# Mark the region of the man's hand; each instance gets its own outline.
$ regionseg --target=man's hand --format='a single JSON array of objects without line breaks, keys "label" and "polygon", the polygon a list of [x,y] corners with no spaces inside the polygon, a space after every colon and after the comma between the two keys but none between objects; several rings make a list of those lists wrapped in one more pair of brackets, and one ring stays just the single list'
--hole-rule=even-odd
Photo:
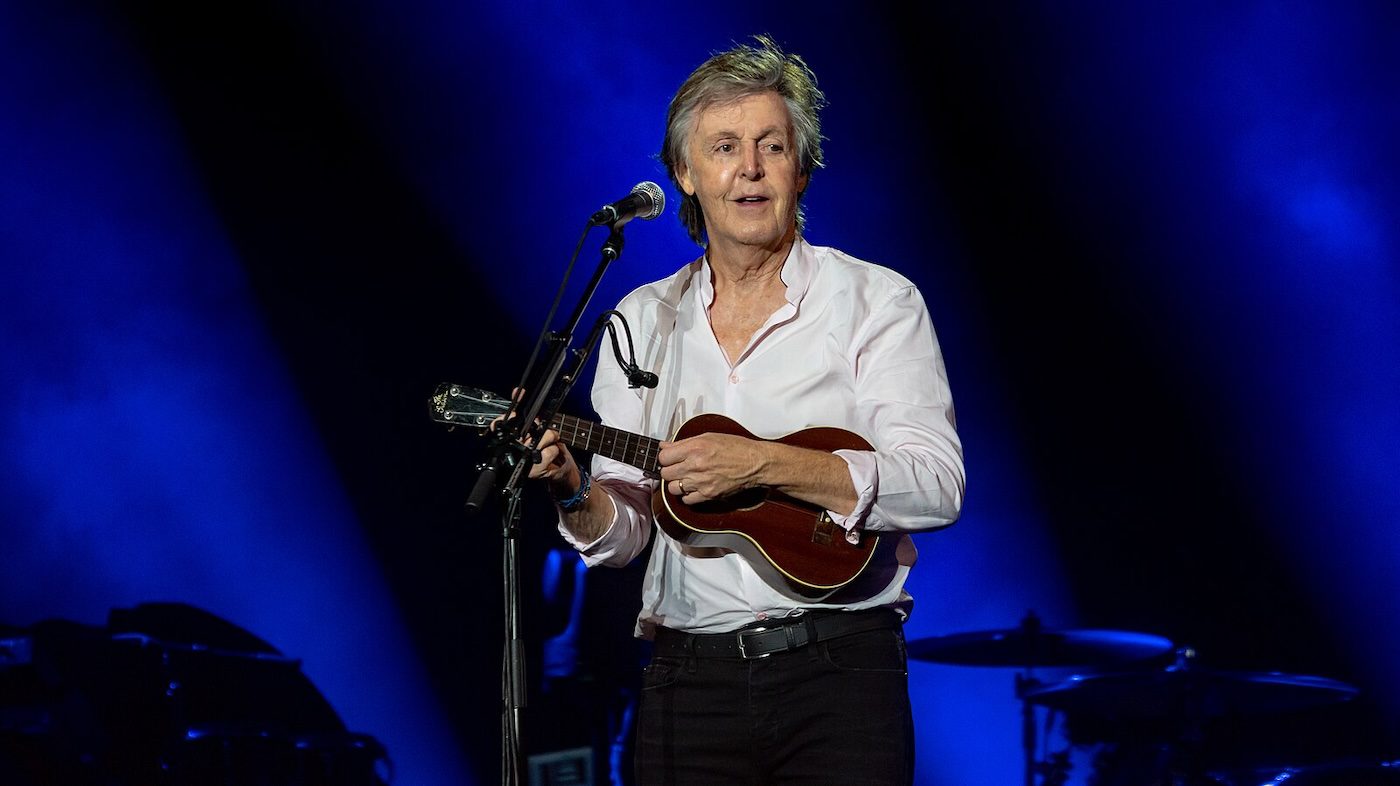
[{"label": "man's hand", "polygon": [[[543,480],[556,501],[569,500],[582,490],[583,475],[567,446],[561,441],[556,430],[546,429],[540,437],[536,448],[540,458],[530,466],[528,477],[533,480]],[[596,541],[608,531],[614,514],[614,505],[604,489],[583,498],[582,504],[565,511],[560,507],[562,524],[578,542],[587,544]],[[511,395],[517,403],[521,400],[522,391],[516,388]],[[494,431],[503,419],[498,417],[489,427]],[[532,445],[527,438],[526,446]]]},{"label": "man's hand", "polygon": [[858,499],[847,464],[835,454],[787,445],[780,442],[751,439],[730,434],[708,433],[674,442],[662,442],[658,457],[666,490],[688,505],[714,500],[755,487],[767,487],[842,515],[848,515],[853,511]]},{"label": "man's hand", "polygon": [[[554,429],[547,429],[540,438],[537,450],[541,459],[532,465],[528,474],[529,479],[543,479],[548,485],[552,494],[558,499],[567,499],[577,491],[581,483],[581,476],[574,460],[566,445],[559,440],[559,434]],[[504,418],[498,416],[490,425],[491,431],[495,431]],[[513,397],[518,403],[522,392],[518,388],[513,393]],[[525,444],[530,447],[531,441],[527,440]]]},{"label": "man's hand", "polygon": [[680,497],[683,502],[690,505],[720,498],[760,485],[761,475],[770,460],[770,443],[727,434],[710,433],[695,436],[675,442],[661,442],[658,460],[662,467],[661,473],[667,492]]},{"label": "man's hand", "polygon": [[537,449],[541,459],[530,467],[529,479],[544,479],[556,498],[566,499],[576,492],[581,482],[581,477],[577,466],[567,446],[560,442],[557,431],[550,429],[545,431],[541,438]]}]

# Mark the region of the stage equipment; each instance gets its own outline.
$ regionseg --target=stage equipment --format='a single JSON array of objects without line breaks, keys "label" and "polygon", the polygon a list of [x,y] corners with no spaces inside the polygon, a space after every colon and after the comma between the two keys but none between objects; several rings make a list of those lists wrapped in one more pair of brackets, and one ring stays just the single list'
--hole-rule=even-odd
[{"label": "stage equipment", "polygon": [[[623,226],[634,217],[652,218],[664,209],[664,193],[653,182],[636,185],[631,195],[598,211],[590,218],[570,258],[543,327],[516,387],[520,394],[498,427],[489,431],[487,454],[465,504],[468,514],[478,513],[492,493],[498,491],[503,502],[501,519],[504,631],[502,682],[502,783],[511,786],[524,782],[524,746],[521,737],[521,715],[527,701],[524,646],[520,622],[520,588],[518,546],[522,483],[540,454],[530,446],[537,444],[583,369],[604,329],[609,329],[616,312],[604,312],[581,348],[572,350],[575,363],[565,371],[575,331],[608,266],[620,256],[623,245]],[[609,226],[609,235],[602,245],[600,261],[567,322],[558,330],[551,329],[575,263],[590,230],[596,226]],[[655,376],[623,363],[631,385],[656,385]]]},{"label": "stage equipment", "polygon": [[1033,674],[1038,667],[1088,667],[1142,660],[1169,653],[1174,645],[1170,640],[1152,634],[1107,630],[1047,630],[1033,611],[1027,614],[1016,628],[961,633],[914,640],[908,643],[909,656],[916,659],[956,665],[1021,668],[1023,672],[1015,676],[1014,693],[1022,704],[1021,723],[1025,786],[1035,786],[1038,775],[1042,786],[1059,786],[1067,778],[1068,760],[1066,755],[1039,756],[1035,708],[1027,697],[1043,685]]},{"label": "stage equipment", "polygon": [[51,619],[0,634],[0,782],[15,786],[322,786],[381,786],[390,775],[386,750],[371,736],[349,732],[335,711],[301,671],[299,661],[286,656],[252,634],[209,613],[182,604],[155,603],[111,611],[105,627]]},{"label": "stage equipment", "polygon": [[1216,671],[1195,666],[1188,661],[1185,666],[1174,665],[1163,670],[1078,676],[1030,691],[1026,698],[1032,703],[1079,717],[1092,717],[1110,721],[1173,720],[1190,723],[1221,716],[1280,712],[1313,707],[1353,699],[1359,691],[1353,686],[1327,678],[1269,672]]},{"label": "stage equipment", "polygon": [[634,186],[628,197],[605,206],[591,216],[590,223],[595,226],[620,226],[635,218],[646,220],[654,219],[663,212],[665,202],[664,193],[658,185],[647,180]]}]

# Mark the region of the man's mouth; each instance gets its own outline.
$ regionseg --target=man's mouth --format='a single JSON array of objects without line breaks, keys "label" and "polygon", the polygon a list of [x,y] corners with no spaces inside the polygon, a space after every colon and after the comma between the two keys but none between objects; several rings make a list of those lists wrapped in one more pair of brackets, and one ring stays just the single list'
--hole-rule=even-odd
[{"label": "man's mouth", "polygon": [[768,201],[767,197],[757,196],[751,196],[747,197],[742,197],[735,200],[737,202],[744,204],[748,204],[759,203]]}]

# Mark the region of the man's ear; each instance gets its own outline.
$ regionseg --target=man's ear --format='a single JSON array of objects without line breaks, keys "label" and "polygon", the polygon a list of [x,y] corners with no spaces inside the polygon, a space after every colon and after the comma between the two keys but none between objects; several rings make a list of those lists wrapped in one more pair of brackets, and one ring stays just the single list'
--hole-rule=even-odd
[{"label": "man's ear", "polygon": [[690,176],[688,165],[684,160],[677,162],[674,169],[676,181],[687,196],[695,196],[695,188]]}]

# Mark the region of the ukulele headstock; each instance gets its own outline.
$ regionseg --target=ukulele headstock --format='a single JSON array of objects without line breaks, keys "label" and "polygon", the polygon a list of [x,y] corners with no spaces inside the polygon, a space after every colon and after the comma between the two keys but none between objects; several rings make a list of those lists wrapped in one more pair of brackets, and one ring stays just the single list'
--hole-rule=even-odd
[{"label": "ukulele headstock", "polygon": [[435,421],[454,426],[464,426],[479,429],[486,429],[494,419],[504,416],[509,410],[511,405],[510,400],[486,390],[445,382],[437,387],[429,402],[430,417]]}]

